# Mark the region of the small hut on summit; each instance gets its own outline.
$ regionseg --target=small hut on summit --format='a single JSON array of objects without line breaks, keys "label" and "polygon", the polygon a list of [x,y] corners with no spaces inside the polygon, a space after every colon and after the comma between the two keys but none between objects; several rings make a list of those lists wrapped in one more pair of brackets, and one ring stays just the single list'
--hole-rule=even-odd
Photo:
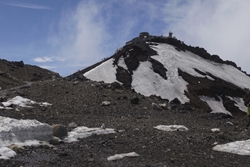
[{"label": "small hut on summit", "polygon": [[139,35],[140,38],[148,38],[150,36],[148,32],[141,32]]}]

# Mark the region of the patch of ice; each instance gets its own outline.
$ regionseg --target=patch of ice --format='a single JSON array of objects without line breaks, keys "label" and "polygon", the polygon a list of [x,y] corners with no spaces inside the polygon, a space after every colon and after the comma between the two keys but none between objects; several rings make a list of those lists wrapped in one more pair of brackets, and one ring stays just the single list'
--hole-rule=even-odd
[{"label": "patch of ice", "polygon": [[130,153],[116,154],[112,156],[110,156],[106,159],[109,161],[112,161],[124,158],[125,157],[135,157],[140,156],[140,155],[134,152],[130,152]]},{"label": "patch of ice", "polygon": [[240,155],[250,155],[250,139],[248,140],[242,141],[238,141],[227,143],[228,144],[217,145],[213,147],[213,150],[218,151],[232,153]]},{"label": "patch of ice", "polygon": [[115,130],[114,129],[104,128],[106,129],[100,128],[90,128],[83,126],[79,127],[78,127],[74,129],[70,132],[69,132],[67,137],[63,140],[66,142],[70,142],[69,143],[71,142],[78,141],[79,138],[85,138],[90,137],[90,136],[95,134],[98,135],[108,134],[115,133]]},{"label": "patch of ice", "polygon": [[188,129],[188,128],[182,125],[159,125],[155,127],[153,127],[159,130],[166,131],[187,131]]}]

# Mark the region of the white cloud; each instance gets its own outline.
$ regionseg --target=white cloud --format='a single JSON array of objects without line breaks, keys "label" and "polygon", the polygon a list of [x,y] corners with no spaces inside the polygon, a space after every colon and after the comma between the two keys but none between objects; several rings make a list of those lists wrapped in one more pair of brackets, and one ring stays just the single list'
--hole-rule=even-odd
[{"label": "white cloud", "polygon": [[178,39],[182,40],[188,44],[203,47],[211,54],[218,54],[222,59],[226,60],[230,60],[236,62],[236,64],[249,72],[250,72],[250,68],[248,62],[250,62],[250,52],[248,48],[248,44],[250,41],[250,36],[249,32],[250,26],[250,22],[248,22],[250,13],[250,1],[246,0],[237,1],[235,0],[196,0],[192,1],[186,0],[177,0],[175,1],[168,1],[164,7],[165,23],[169,27],[168,31],[170,30],[174,32]]},{"label": "white cloud", "polygon": [[39,57],[32,59],[36,62],[41,63],[51,62],[58,61],[65,61],[65,59],[64,58],[56,57],[48,57],[44,56],[46,57]]},{"label": "white cloud", "polygon": [[70,11],[64,15],[60,23],[59,30],[53,37],[49,39],[50,44],[59,48],[59,53],[57,54],[64,59],[69,65],[74,66],[74,64],[85,64],[88,62],[94,63],[101,60],[104,57],[106,57],[104,50],[105,41],[107,41],[108,35],[106,32],[106,27],[104,23],[104,19],[101,14],[102,8],[101,4],[97,4],[93,1],[88,2],[82,1],[77,7],[74,11]]},{"label": "white cloud", "polygon": [[33,9],[48,10],[52,10],[52,8],[44,6],[32,4],[22,3],[3,3],[6,5],[19,7]]}]

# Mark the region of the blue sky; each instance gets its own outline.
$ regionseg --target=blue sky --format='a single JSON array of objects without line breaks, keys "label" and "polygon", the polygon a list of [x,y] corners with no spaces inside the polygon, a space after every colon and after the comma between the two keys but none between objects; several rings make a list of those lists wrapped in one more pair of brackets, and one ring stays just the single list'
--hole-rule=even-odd
[{"label": "blue sky", "polygon": [[209,53],[219,55],[222,59],[234,61],[245,71],[250,72],[250,51],[248,48],[250,41],[250,24],[249,20],[250,12],[250,0],[174,0],[106,0],[14,0],[0,0],[0,58],[15,61],[23,60],[27,64],[37,65],[59,73],[63,76],[68,75],[110,56],[120,47],[143,31],[146,31],[154,35],[167,35],[169,31],[172,31],[176,37],[189,45],[204,47]]}]

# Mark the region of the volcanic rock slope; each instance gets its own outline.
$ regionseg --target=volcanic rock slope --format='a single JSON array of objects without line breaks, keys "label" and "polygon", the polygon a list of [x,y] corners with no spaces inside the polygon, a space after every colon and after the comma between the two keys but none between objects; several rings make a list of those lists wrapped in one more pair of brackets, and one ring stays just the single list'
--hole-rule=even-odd
[{"label": "volcanic rock slope", "polygon": [[[12,167],[21,166],[25,167],[32,166],[61,166],[88,166],[113,167],[150,166],[154,167],[173,166],[245,166],[250,163],[250,159],[245,156],[229,153],[214,151],[213,147],[218,145],[236,141],[245,140],[249,143],[249,132],[244,130],[247,119],[243,116],[245,107],[244,103],[249,101],[248,89],[249,77],[236,66],[233,62],[221,60],[218,56],[208,54],[204,49],[191,47],[173,38],[152,37],[146,39],[136,38],[129,42],[115,54],[111,57],[90,67],[64,78],[52,80],[52,76],[48,75],[49,79],[34,80],[29,87],[0,90],[1,102],[19,96],[39,102],[47,102],[52,105],[42,106],[35,104],[28,108],[24,108],[13,104],[9,110],[0,109],[0,116],[18,119],[34,119],[46,124],[63,124],[70,132],[72,128],[72,123],[77,126],[113,128],[115,133],[104,135],[94,135],[72,143],[63,142],[55,144],[51,147],[39,146],[26,146],[17,152],[16,156],[8,160],[0,160],[0,166]],[[15,70],[18,75],[10,74],[23,81],[31,81],[34,75],[23,67],[11,67],[13,62],[7,62],[9,71]],[[189,130],[166,132],[155,128],[164,125],[184,125]],[[111,160],[114,154],[129,153],[137,157],[126,157],[116,160]],[[215,116],[209,112],[224,111],[223,117]],[[247,153],[248,145],[244,145],[239,148]],[[22,75],[16,69],[23,70]],[[22,79],[26,74],[28,78]],[[122,86],[115,82],[123,83]],[[10,83],[16,83],[10,79]],[[8,73],[1,68],[4,73]]]},{"label": "volcanic rock slope", "polygon": [[37,66],[29,65],[23,63],[25,62],[21,61],[9,61],[2,59],[0,59],[0,89],[13,88],[11,87],[19,86],[27,84],[27,82],[38,81],[46,80],[54,78],[60,78],[59,74]]},{"label": "volcanic rock slope", "polygon": [[145,38],[138,37],[126,43],[126,45],[118,50],[114,55],[107,59],[70,76],[73,77],[83,75],[90,80],[97,81],[103,81],[107,83],[118,82],[145,96],[156,96],[171,101],[175,99],[183,104],[189,104],[202,109],[216,113],[222,113],[230,116],[240,114],[244,114],[246,104],[249,100],[250,77],[238,67],[234,62],[228,61],[223,61],[218,55],[211,55],[203,48],[188,46],[181,41],[174,38],[159,36],[150,36]]}]

